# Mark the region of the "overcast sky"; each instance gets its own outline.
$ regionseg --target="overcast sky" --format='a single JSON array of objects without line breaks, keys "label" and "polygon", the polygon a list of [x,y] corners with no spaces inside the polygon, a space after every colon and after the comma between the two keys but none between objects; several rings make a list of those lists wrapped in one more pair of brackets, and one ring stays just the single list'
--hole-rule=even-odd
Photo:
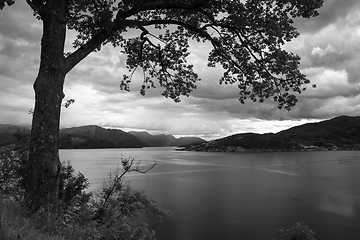
[{"label": "overcast sky", "polygon": [[[124,57],[119,50],[110,46],[103,48],[101,52],[93,53],[71,71],[67,76],[64,91],[66,95],[65,99],[75,98],[75,103],[68,108],[62,110],[61,127],[68,127],[93,124],[125,130],[145,130],[153,134],[162,133],[178,135],[194,135],[209,139],[245,132],[277,132],[295,125],[327,119],[341,115],[360,116],[360,0],[326,0],[317,18],[296,20],[296,24],[301,36],[286,45],[286,49],[301,55],[301,70],[317,86],[316,90],[310,88],[300,96],[297,106],[292,111],[278,110],[274,102],[256,103],[248,102],[244,105],[239,102],[237,86],[219,86],[218,81],[221,76],[221,69],[206,67],[209,46],[205,44],[196,44],[188,61],[195,65],[195,70],[202,79],[197,88],[189,98],[183,97],[181,103],[176,103],[159,95],[159,90],[149,91],[145,97],[140,95],[141,78],[134,78],[130,92],[119,91],[120,78],[124,72]],[[0,12],[0,124],[21,124],[30,125],[32,116],[28,113],[34,104],[33,83],[38,71],[40,50],[39,45],[42,32],[41,23],[34,18],[30,9],[23,0],[18,0],[13,6]]]}]

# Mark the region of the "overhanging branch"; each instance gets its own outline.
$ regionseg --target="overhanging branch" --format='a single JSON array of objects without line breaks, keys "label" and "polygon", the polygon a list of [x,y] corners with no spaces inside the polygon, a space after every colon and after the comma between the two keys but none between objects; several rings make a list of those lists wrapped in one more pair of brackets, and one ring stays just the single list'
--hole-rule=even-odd
[{"label": "overhanging branch", "polygon": [[[199,6],[192,4],[186,4],[174,3],[163,1],[159,1],[140,5],[133,8],[127,11],[118,11],[112,28],[111,31],[105,29],[101,31],[96,34],[86,43],[71,54],[66,58],[66,62],[65,73],[67,73],[83,59],[97,48],[113,34],[117,31],[124,28],[128,27],[135,26],[141,29],[142,27],[157,24],[173,24],[182,26],[199,34],[209,40],[211,39],[210,35],[200,29],[193,26],[189,24],[184,23],[180,21],[170,20],[137,21],[133,20],[126,20],[126,18],[130,17],[144,11],[158,10],[177,9],[196,11],[206,16],[211,22],[215,22],[214,16],[203,9]],[[39,0],[26,0],[32,8],[39,9],[35,2],[39,2]]]},{"label": "overhanging branch", "polygon": [[42,8],[43,9],[45,5],[44,5],[43,1],[39,0],[26,0],[26,1],[30,7],[31,7],[33,11],[37,13],[41,16],[42,12]]},{"label": "overhanging branch", "polygon": [[152,2],[143,4],[135,7],[127,11],[119,11],[117,14],[114,22],[121,21],[125,19],[138,13],[146,11],[159,10],[163,10],[178,9],[195,11],[200,13],[206,16],[211,22],[215,22],[215,20],[214,16],[210,13],[201,8],[201,6],[194,4],[183,4],[165,1],[161,1],[157,2]]},{"label": "overhanging branch", "polygon": [[66,56],[65,63],[65,73],[67,73],[74,67],[82,60],[101,45],[109,36],[109,34],[106,30],[102,30],[95,34],[93,38],[92,38],[86,43],[79,48],[67,57]]}]

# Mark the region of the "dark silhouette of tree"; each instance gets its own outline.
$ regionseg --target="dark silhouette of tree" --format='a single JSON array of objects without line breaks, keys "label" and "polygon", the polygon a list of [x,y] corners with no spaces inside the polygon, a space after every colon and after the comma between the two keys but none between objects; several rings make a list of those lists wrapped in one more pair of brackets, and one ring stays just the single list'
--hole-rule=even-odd
[{"label": "dark silhouette of tree", "polygon": [[[299,35],[292,23],[295,17],[309,18],[318,15],[317,9],[323,4],[321,0],[196,0],[26,0],[35,15],[43,24],[43,34],[41,42],[40,68],[34,84],[35,98],[29,155],[29,173],[27,177],[27,199],[29,207],[34,210],[47,205],[57,205],[59,189],[60,165],[58,154],[58,142],[61,102],[64,97],[63,88],[66,74],[93,51],[100,50],[103,45],[110,44],[121,49],[127,57],[126,67],[130,71],[124,75],[120,84],[121,89],[128,90],[135,69],[142,69],[144,73],[143,84],[140,91],[144,95],[147,88],[156,87],[155,79],[164,90],[162,95],[179,103],[181,95],[188,96],[196,87],[195,83],[200,79],[186,59],[189,55],[189,40],[211,43],[212,48],[208,57],[208,66],[213,67],[218,64],[222,66],[224,73],[220,80],[220,84],[237,84],[239,89],[239,99],[242,104],[246,99],[263,102],[266,98],[271,98],[278,103],[279,108],[291,109],[297,102],[295,95],[305,90],[304,86],[310,82],[298,69],[300,57],[281,48],[283,44]],[[64,50],[67,29],[75,30],[78,34],[74,44],[75,50],[65,55]],[[0,9],[12,4],[14,0],[0,0]],[[138,32],[138,37],[128,37],[127,31]]]}]

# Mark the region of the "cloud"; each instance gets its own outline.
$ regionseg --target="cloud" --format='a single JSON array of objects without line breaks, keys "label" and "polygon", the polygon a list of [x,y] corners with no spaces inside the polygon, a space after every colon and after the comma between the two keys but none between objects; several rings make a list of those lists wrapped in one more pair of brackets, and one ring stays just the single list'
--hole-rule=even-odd
[{"label": "cloud", "polygon": [[[208,52],[212,49],[209,44],[190,42],[190,55],[188,59],[201,79],[189,98],[183,96],[180,105],[161,96],[163,89],[159,88],[148,90],[145,96],[141,96],[139,91],[143,81],[142,71],[135,72],[131,86],[131,92],[120,91],[119,86],[123,74],[129,72],[125,67],[126,56],[120,53],[120,49],[105,45],[100,52],[92,53],[74,68],[67,76],[64,90],[66,95],[65,99],[74,98],[76,102],[66,109],[62,109],[61,126],[68,127],[89,124],[95,124],[107,127],[115,127],[127,130],[136,129],[149,131],[153,133],[169,133],[179,135],[195,135],[211,138],[219,137],[240,132],[276,132],[292,126],[342,115],[360,115],[360,30],[360,0],[325,0],[318,17],[310,19],[297,19],[295,23],[301,34],[296,40],[286,44],[285,48],[297,54],[302,58],[300,68],[318,88],[312,89],[309,85],[307,91],[298,97],[299,101],[292,111],[278,110],[277,104],[269,100],[262,103],[248,101],[244,105],[239,102],[238,87],[234,85],[218,85],[222,74],[222,69],[218,67],[212,68],[207,67]],[[17,1],[14,5],[0,12],[0,123],[28,123],[32,120],[27,111],[34,106],[34,96],[32,85],[37,75],[39,64],[41,31],[41,22],[35,19],[25,1]],[[76,34],[70,31],[67,40],[66,51],[73,51],[71,44]],[[135,31],[128,34],[134,35]]]},{"label": "cloud", "polygon": [[332,24],[336,24],[340,21],[342,21],[348,17],[355,9],[359,9],[360,3],[358,0],[345,0],[347,1],[339,0],[325,0],[322,7],[319,10],[319,16],[310,19],[306,19],[300,18],[296,19],[295,24],[299,31],[303,33],[309,32],[310,33],[315,33],[320,30]]}]

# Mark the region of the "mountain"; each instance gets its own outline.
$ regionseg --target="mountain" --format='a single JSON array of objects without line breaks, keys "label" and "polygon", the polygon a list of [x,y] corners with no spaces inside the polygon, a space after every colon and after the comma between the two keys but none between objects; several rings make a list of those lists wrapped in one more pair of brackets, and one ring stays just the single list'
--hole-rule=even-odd
[{"label": "mountain", "polygon": [[337,148],[345,149],[352,146],[356,146],[360,144],[360,116],[357,117],[341,116],[329,120],[321,121],[323,122],[305,124],[301,126],[294,127],[284,131],[278,133],[277,135],[281,137],[291,139],[299,144],[303,146],[314,146],[326,148],[339,147]]},{"label": "mountain", "polygon": [[160,147],[169,146],[173,146],[176,140],[174,136],[170,135],[161,134],[159,135],[152,135],[147,132],[139,132],[131,131],[128,133],[136,137],[141,140],[149,146],[154,147]]},{"label": "mountain", "polygon": [[[310,123],[290,128],[275,134],[273,133],[260,134],[252,133],[244,133],[232,135],[227,137],[207,142],[200,138],[189,137],[181,138],[175,138],[174,136],[162,134],[158,135],[152,135],[146,132],[125,132],[121,130],[102,128],[94,125],[69,128],[60,130],[60,139],[59,144],[60,148],[129,148],[167,146],[184,146],[184,150],[205,151],[291,151],[314,150],[360,150],[360,116],[356,117],[342,116],[316,123]],[[16,132],[29,132],[28,128],[10,125],[0,125],[0,147],[15,142],[16,142]]]},{"label": "mountain", "polygon": [[140,132],[130,131],[129,133],[135,136],[149,146],[154,147],[176,146],[181,146],[190,144],[206,142],[206,141],[200,138],[194,137],[184,137],[176,138],[172,135],[158,134],[160,135],[152,135],[147,132]]},{"label": "mountain", "polygon": [[202,142],[206,141],[200,138],[188,137],[178,139],[171,135],[159,134],[161,135],[152,135],[147,132],[136,132],[132,131],[127,133],[121,130],[111,129],[107,129],[94,125],[85,126],[63,129],[60,130],[60,134],[59,147],[67,149],[74,148],[130,148],[153,147],[176,146]]},{"label": "mountain", "polygon": [[111,129],[107,129],[94,125],[88,125],[90,126],[85,126],[62,129],[61,128],[59,138],[59,148],[66,149],[70,149],[74,148],[78,149],[103,148],[139,148],[147,146],[146,144],[134,136],[121,130]]},{"label": "mountain", "polygon": [[185,146],[184,150],[203,151],[290,151],[313,150],[360,150],[360,117],[341,116],[332,119],[315,123],[310,123],[290,128],[275,134],[271,133],[262,134],[248,133],[237,134],[205,143],[189,145]]},{"label": "mountain", "polygon": [[[130,132],[128,133],[121,130],[113,129],[107,129],[94,125],[87,125],[89,126],[84,126],[62,129],[60,129],[59,138],[59,148],[64,149],[80,149],[103,148],[130,148],[153,147],[178,146],[202,142],[207,142],[201,138],[191,137],[187,137],[175,138],[174,136],[162,134],[158,135],[152,135],[146,132]],[[11,125],[0,124],[0,147],[6,145],[17,142],[16,136],[17,132],[23,132],[30,133],[28,128]]]},{"label": "mountain", "polygon": [[190,144],[199,143],[203,143],[207,142],[207,141],[201,138],[195,137],[182,137],[178,138],[176,142],[176,146],[184,146]]}]

